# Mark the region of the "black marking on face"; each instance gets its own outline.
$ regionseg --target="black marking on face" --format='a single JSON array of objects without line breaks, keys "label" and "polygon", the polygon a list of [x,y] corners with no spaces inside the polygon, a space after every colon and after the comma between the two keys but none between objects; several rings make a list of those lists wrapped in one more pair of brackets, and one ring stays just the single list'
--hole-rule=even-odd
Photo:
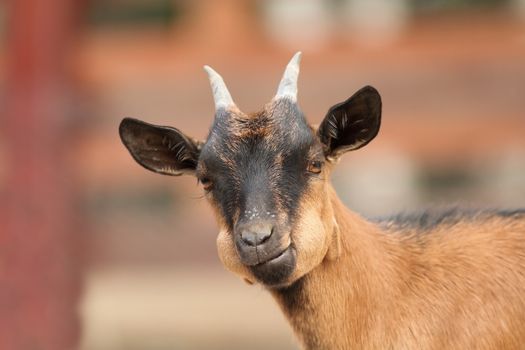
[{"label": "black marking on face", "polygon": [[[128,118],[123,120],[120,127],[121,138],[135,160],[148,169],[165,175],[195,174],[202,184],[218,214],[223,229],[219,238],[224,256],[232,254],[232,249],[236,249],[240,259],[230,264],[234,271],[240,271],[238,263],[242,264],[242,275],[248,267],[255,278],[269,286],[279,288],[287,284],[296,267],[296,260],[305,253],[295,250],[304,248],[296,230],[304,225],[297,225],[299,208],[316,200],[313,196],[319,188],[314,182],[325,179],[323,164],[337,158],[342,152],[362,147],[376,135],[379,128],[381,112],[381,100],[376,90],[366,86],[344,102],[332,107],[316,133],[307,123],[295,101],[288,97],[275,99],[260,112],[250,115],[243,114],[235,105],[223,106],[219,103],[211,130],[205,143],[191,139],[175,128],[157,126]],[[232,235],[232,242],[226,241],[228,233]]]},{"label": "black marking on face", "polygon": [[197,172],[199,177],[205,177],[213,182],[212,198],[219,207],[230,230],[234,228],[235,220],[250,219],[254,214],[254,208],[261,215],[276,219],[280,211],[284,211],[289,220],[288,224],[292,225],[302,195],[307,188],[311,177],[306,170],[312,157],[322,156],[322,147],[315,137],[296,104],[284,99],[277,101],[267,109],[252,116],[238,115],[233,112],[217,117],[202,151]]},{"label": "black marking on face", "polygon": [[[296,253],[290,235],[297,217],[301,199],[312,181],[319,178],[319,174],[307,171],[312,160],[320,161],[324,160],[323,149],[314,132],[308,125],[297,105],[286,99],[276,101],[259,113],[249,116],[231,111],[217,117],[201,153],[196,175],[213,183],[209,195],[222,216],[235,244],[241,262],[250,268],[256,278],[268,286],[279,286],[286,282],[295,269]],[[254,227],[272,227],[272,234],[264,244],[251,245],[242,239],[244,233]]]},{"label": "black marking on face", "polygon": [[257,279],[264,282],[267,287],[279,288],[287,283],[295,268],[296,262],[296,251],[292,246],[285,250],[285,251],[275,258],[263,263],[250,267],[250,269]]}]

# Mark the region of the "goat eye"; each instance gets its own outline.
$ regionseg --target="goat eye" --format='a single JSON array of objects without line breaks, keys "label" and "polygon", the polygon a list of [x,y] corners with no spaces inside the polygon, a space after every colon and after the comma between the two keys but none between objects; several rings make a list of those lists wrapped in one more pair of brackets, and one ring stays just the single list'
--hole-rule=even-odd
[{"label": "goat eye", "polygon": [[325,164],[321,161],[310,161],[308,164],[307,171],[314,174],[319,174],[322,170],[323,164]]},{"label": "goat eye", "polygon": [[212,189],[213,185],[213,183],[210,178],[206,177],[201,177],[203,178],[199,178],[199,182],[203,185],[204,190],[208,192],[209,191]]}]

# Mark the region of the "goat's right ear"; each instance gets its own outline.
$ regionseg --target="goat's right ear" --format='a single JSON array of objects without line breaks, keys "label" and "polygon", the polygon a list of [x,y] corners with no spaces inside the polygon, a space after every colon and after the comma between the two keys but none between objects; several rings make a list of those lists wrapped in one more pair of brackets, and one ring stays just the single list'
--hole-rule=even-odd
[{"label": "goat's right ear", "polygon": [[194,173],[196,167],[202,144],[186,136],[180,131],[174,128],[149,124],[142,121],[130,118],[124,118],[120,124],[119,129],[119,133],[122,141],[134,159],[145,168],[157,173],[176,176],[186,173]]}]

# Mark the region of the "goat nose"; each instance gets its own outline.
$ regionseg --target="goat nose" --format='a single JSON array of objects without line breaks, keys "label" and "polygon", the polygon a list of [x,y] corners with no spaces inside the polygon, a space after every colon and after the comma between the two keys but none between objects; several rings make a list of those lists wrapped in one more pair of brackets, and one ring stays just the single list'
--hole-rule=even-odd
[{"label": "goat nose", "polygon": [[250,246],[254,246],[261,245],[269,239],[273,232],[273,227],[269,225],[254,225],[256,226],[247,227],[241,231],[241,238],[244,243]]}]

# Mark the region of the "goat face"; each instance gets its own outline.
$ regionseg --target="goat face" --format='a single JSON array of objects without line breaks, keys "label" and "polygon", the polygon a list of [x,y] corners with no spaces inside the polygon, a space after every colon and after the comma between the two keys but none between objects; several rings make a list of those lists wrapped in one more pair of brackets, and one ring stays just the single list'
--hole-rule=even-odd
[{"label": "goat face", "polygon": [[126,117],[120,125],[120,136],[135,160],[147,169],[166,175],[194,174],[199,179],[216,214],[220,227],[217,243],[220,258],[226,267],[250,282],[259,282],[269,287],[280,287],[289,285],[310,271],[325,258],[338,256],[338,233],[327,191],[329,191],[328,178],[331,166],[341,153],[363,146],[375,137],[379,129],[381,110],[380,96],[374,88],[365,87],[344,102],[332,107],[317,131],[309,126],[296,102],[296,85],[299,55],[295,55],[287,68],[276,97],[258,113],[244,114],[234,104],[219,75],[207,67],[215,96],[216,108],[215,120],[205,142],[194,141],[175,128],[156,126]]}]

